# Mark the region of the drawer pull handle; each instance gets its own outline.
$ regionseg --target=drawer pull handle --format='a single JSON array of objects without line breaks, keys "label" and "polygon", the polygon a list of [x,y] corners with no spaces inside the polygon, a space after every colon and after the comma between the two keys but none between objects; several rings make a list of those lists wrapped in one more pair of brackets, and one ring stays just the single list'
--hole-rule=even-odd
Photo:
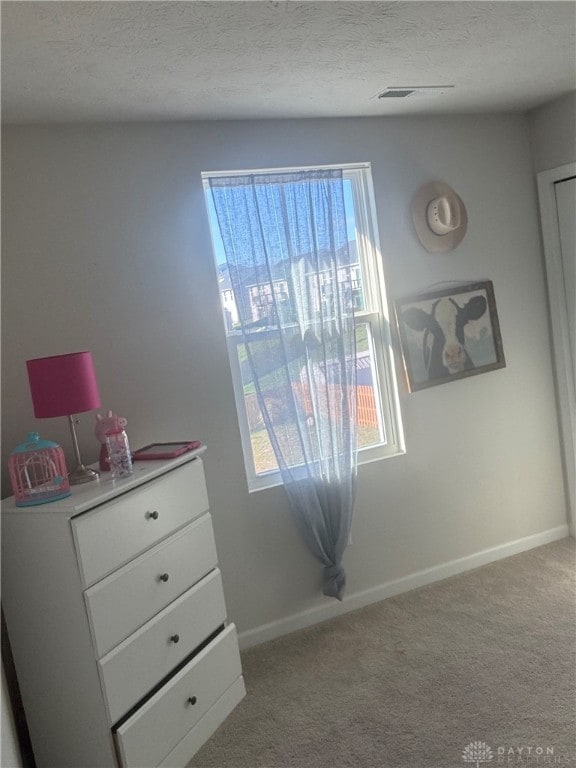
[{"label": "drawer pull handle", "polygon": [[152,519],[157,520],[159,516],[159,512],[155,510],[151,512],[147,511],[145,517],[148,519]]},{"label": "drawer pull handle", "polygon": [[175,634],[170,637],[170,642],[176,644],[178,643],[180,639],[178,634]]},{"label": "drawer pull handle", "polygon": [[159,580],[162,582],[167,582],[169,579],[169,575],[168,573],[164,573],[159,576]]},{"label": "drawer pull handle", "polygon": [[197,700],[197,696],[193,696],[188,698],[187,703],[192,706],[196,704]]}]

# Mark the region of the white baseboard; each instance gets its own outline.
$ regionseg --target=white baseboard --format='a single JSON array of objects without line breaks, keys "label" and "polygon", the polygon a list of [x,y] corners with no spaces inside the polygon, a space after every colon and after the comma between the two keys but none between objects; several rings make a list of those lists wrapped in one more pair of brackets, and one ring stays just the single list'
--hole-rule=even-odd
[{"label": "white baseboard", "polygon": [[472,554],[468,556],[441,564],[345,597],[342,603],[332,599],[327,603],[251,629],[239,634],[240,649],[245,649],[326,620],[366,606],[385,599],[479,567],[569,536],[569,530],[567,524]]}]

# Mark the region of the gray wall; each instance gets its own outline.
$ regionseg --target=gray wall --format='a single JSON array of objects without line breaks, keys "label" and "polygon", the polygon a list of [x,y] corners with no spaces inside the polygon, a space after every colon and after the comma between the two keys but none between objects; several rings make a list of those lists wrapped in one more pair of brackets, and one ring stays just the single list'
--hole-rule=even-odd
[{"label": "gray wall", "polygon": [[534,167],[535,173],[576,161],[576,91],[559,98],[528,112]]},{"label": "gray wall", "polygon": [[[412,293],[439,281],[492,279],[494,283],[507,368],[401,397],[408,454],[361,467],[353,542],[345,555],[349,596],[424,569],[566,523],[549,344],[545,289],[527,119],[520,115],[381,119],[365,119],[9,128],[3,139],[3,278],[2,325],[3,469],[10,451],[32,427],[70,447],[65,420],[34,421],[24,363],[27,358],[90,349],[94,356],[104,406],[127,416],[132,447],[156,440],[200,438],[209,446],[205,467],[230,616],[242,631],[326,604],[320,593],[321,569],[302,544],[290,518],[282,487],[248,494],[200,176],[201,171],[370,161],[372,165],[384,262],[391,297]],[[420,183],[439,178],[453,185],[468,207],[468,234],[456,252],[431,256],[417,242],[409,217],[409,201]],[[87,459],[97,459],[93,413],[82,416],[81,443]]]}]

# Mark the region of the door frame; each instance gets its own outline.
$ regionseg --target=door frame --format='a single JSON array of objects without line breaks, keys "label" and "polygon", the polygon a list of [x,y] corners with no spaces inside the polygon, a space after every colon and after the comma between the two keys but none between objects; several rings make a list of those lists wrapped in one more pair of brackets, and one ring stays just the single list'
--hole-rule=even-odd
[{"label": "door frame", "polygon": [[556,384],[563,454],[569,526],[572,537],[576,537],[576,407],[575,386],[568,328],[568,312],[564,290],[562,257],[555,191],[555,184],[576,175],[576,161],[544,171],[537,174],[537,182],[549,301],[549,311],[551,322]]}]

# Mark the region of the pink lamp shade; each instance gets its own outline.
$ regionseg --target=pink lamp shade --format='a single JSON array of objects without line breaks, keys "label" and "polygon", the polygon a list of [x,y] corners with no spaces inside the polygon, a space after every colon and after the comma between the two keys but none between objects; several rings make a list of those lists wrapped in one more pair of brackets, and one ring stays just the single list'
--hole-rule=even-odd
[{"label": "pink lamp shade", "polygon": [[90,351],[33,359],[26,362],[35,416],[39,418],[47,418],[72,415],[99,408],[101,403],[92,357]]}]

